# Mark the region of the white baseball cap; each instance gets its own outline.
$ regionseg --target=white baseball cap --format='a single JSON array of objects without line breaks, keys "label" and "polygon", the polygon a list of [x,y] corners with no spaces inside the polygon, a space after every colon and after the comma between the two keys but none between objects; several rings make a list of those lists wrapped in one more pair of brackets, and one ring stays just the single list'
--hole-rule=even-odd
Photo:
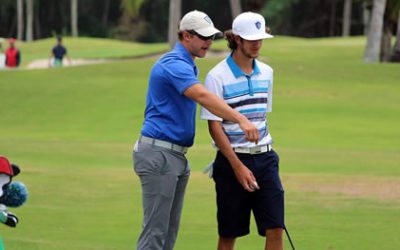
[{"label": "white baseball cap", "polygon": [[265,32],[265,20],[263,16],[259,14],[252,12],[244,12],[236,17],[233,22],[232,26],[232,30],[233,34],[237,35],[246,40],[257,40],[269,38],[272,38],[273,36]]},{"label": "white baseball cap", "polygon": [[218,33],[221,33],[221,31],[215,28],[213,23],[209,16],[203,12],[195,10],[190,12],[186,13],[180,22],[179,29],[180,31],[189,30],[193,30],[199,34],[203,36],[208,37],[214,35]]}]

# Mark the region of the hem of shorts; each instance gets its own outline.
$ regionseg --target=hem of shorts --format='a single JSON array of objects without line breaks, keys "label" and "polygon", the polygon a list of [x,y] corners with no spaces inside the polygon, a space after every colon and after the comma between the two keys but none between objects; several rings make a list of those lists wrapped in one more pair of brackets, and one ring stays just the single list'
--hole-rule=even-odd
[{"label": "hem of shorts", "polygon": [[242,237],[247,235],[251,232],[249,231],[245,231],[235,234],[228,234],[222,235],[224,234],[219,233],[219,236],[223,238],[233,238]]}]

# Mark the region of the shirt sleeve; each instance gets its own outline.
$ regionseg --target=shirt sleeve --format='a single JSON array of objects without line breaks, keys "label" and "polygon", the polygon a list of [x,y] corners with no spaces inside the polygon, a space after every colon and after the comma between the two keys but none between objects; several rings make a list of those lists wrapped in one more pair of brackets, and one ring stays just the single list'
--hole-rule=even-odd
[{"label": "shirt sleeve", "polygon": [[164,71],[165,69],[166,76],[169,81],[170,84],[181,94],[183,94],[187,89],[195,84],[200,83],[195,73],[195,67],[187,63],[183,63],[179,61],[175,60],[174,62],[169,63],[165,65],[163,65]]},{"label": "shirt sleeve", "polygon": [[[216,95],[220,98],[223,99],[223,91],[221,83],[220,83],[209,73],[206,78],[205,84],[205,88],[212,93]],[[207,120],[222,121],[223,121],[223,119],[213,114],[205,108],[203,107],[201,107],[200,114],[201,119]]]}]

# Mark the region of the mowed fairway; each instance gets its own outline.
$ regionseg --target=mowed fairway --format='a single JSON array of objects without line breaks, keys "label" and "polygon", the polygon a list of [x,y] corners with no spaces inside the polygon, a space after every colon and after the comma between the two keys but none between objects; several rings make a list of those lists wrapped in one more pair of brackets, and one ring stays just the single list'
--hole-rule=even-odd
[{"label": "mowed fairway", "polygon": [[[286,224],[298,250],[353,250],[400,249],[399,227],[400,221],[400,64],[362,64],[362,56],[365,43],[364,38],[339,39],[316,39],[310,40],[278,37],[264,42],[261,58],[275,69],[273,111],[269,114],[270,130],[275,141],[274,148],[280,154],[282,176],[286,198]],[[131,150],[141,128],[148,76],[151,65],[156,59],[152,58],[60,69],[0,71],[0,153],[19,165],[23,172],[14,179],[24,182],[30,190],[29,200],[23,207],[9,210],[19,215],[20,222],[15,230],[2,225],[1,234],[7,250],[57,250],[70,249],[123,250],[134,249],[142,219],[140,184],[132,169]],[[175,250],[215,250],[217,241],[215,197],[213,182],[201,171],[213,158],[214,152],[211,147],[206,122],[198,119],[196,142],[188,154],[191,163],[192,175],[187,191],[180,232]],[[257,236],[253,222],[251,235],[238,240],[236,249],[250,250],[263,249],[264,239]],[[223,58],[212,57],[197,60],[202,81],[208,70]],[[214,43],[214,48],[225,49],[225,41]],[[80,46],[90,48],[91,41],[85,39]],[[85,48],[76,54],[72,56],[85,57]],[[128,44],[126,50],[118,51],[116,57],[131,49]],[[28,58],[40,58],[40,55],[27,55]],[[291,248],[285,237],[285,249]],[[116,45],[108,40],[108,48]],[[145,51],[145,44],[137,49]]]}]

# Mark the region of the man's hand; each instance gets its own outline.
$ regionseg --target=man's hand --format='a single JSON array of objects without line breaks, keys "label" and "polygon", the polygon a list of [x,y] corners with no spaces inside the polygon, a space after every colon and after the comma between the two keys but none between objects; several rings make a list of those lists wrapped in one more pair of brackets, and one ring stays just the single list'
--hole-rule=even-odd
[{"label": "man's hand", "polygon": [[246,166],[243,165],[233,168],[237,179],[244,189],[250,192],[253,192],[259,189],[259,187],[253,174]]},{"label": "man's hand", "polygon": [[257,144],[259,140],[259,132],[255,125],[248,120],[248,119],[244,117],[245,119],[242,120],[239,124],[240,128],[242,129],[245,134],[246,140],[250,141],[251,142],[255,142],[255,144]]}]

